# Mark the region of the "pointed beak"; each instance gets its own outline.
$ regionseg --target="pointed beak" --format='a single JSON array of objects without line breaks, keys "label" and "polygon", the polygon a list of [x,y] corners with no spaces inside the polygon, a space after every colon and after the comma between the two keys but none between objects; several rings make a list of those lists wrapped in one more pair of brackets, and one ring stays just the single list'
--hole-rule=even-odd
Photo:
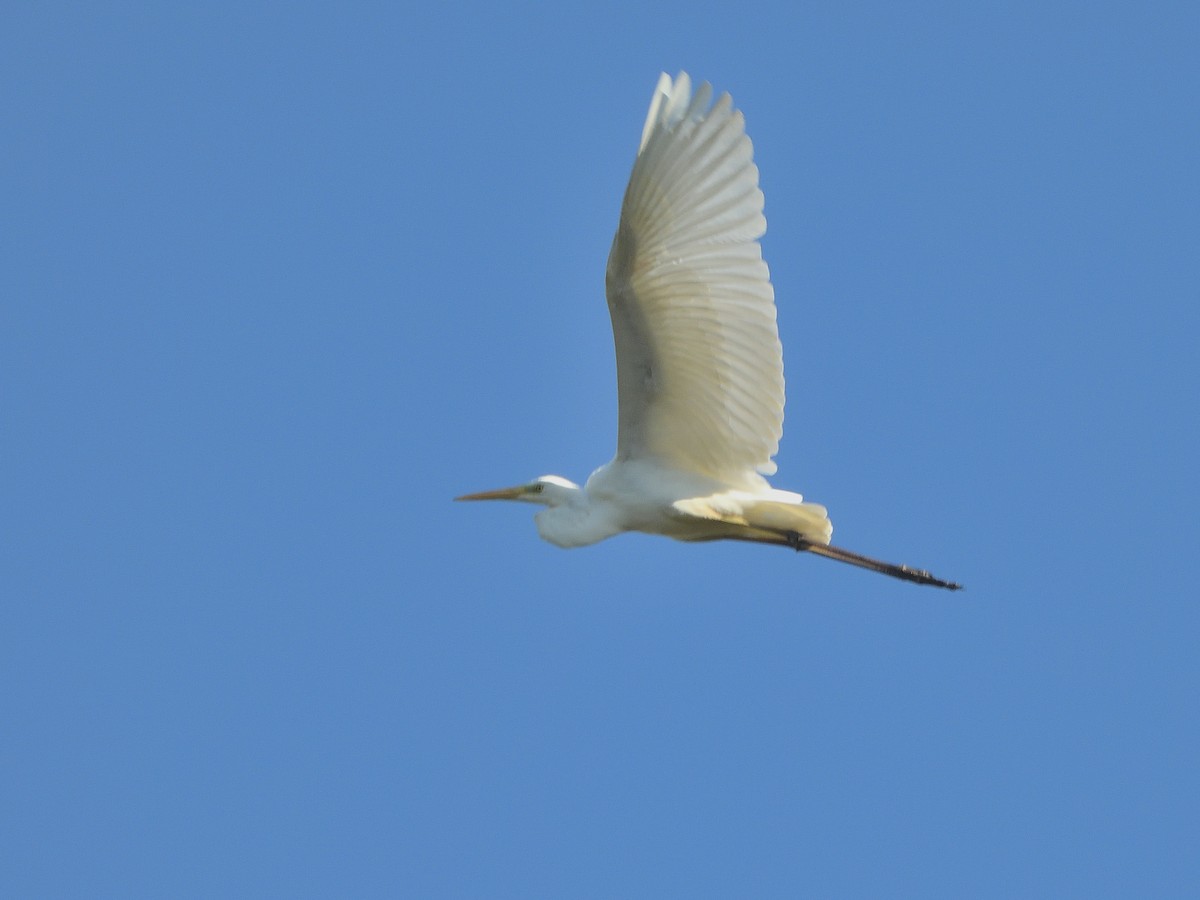
[{"label": "pointed beak", "polygon": [[507,488],[463,495],[454,498],[455,501],[507,500],[512,500],[519,499],[525,491],[526,485],[521,485]]}]

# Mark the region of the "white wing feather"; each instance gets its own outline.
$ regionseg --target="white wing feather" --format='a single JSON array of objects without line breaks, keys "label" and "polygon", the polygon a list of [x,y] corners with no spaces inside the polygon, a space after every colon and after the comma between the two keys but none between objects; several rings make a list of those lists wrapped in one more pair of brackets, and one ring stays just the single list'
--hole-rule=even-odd
[{"label": "white wing feather", "polygon": [[689,76],[682,72],[674,81],[662,74],[649,111],[608,262],[605,285],[616,345],[619,400],[618,460],[646,458],[729,482],[760,481],[753,473],[772,474],[783,422],[784,379],[773,292],[757,240],[767,229],[751,142],[744,132],[744,118],[725,93],[710,107],[712,88],[705,82],[692,94]]}]

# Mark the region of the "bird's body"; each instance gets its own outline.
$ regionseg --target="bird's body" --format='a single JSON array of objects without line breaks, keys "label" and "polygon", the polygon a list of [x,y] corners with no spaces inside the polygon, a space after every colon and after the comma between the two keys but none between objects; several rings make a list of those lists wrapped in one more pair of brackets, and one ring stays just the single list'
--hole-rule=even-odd
[{"label": "bird's body", "polygon": [[815,543],[828,543],[832,529],[823,506],[804,502],[800,494],[771,488],[764,478],[756,476],[758,483],[735,488],[709,477],[639,459],[615,460],[594,471],[583,488],[557,476],[544,476],[534,483],[542,486],[536,497],[546,507],[535,516],[540,536],[559,547],[586,546],[627,530],[662,535],[685,541],[704,541],[724,538],[747,539],[751,521],[766,524],[768,515],[777,530],[792,531]]},{"label": "bird's body", "polygon": [[764,476],[773,474],[783,421],[784,389],[782,350],[777,331],[774,295],[758,241],[766,226],[751,142],[728,93],[712,102],[712,88],[705,82],[693,94],[689,77],[683,72],[674,80],[662,74],[649,110],[607,265],[606,290],[616,347],[619,405],[617,453],[612,461],[596,470],[583,488],[557,476],[544,476],[525,485],[459,497],[467,500],[514,499],[543,505],[535,520],[541,537],[561,547],[581,547],[630,530],[688,541],[728,539],[778,544],[812,552],[916,582],[958,588],[925,572],[874,560],[829,545],[832,529],[824,506],[803,501],[802,495],[772,488]]}]

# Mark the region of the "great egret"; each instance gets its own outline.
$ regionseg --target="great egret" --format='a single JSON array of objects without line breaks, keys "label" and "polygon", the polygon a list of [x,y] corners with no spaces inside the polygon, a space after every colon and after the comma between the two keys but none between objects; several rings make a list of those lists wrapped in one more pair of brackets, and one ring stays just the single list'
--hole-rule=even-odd
[{"label": "great egret", "polygon": [[627,530],[659,534],[686,541],[732,539],[784,545],[922,584],[957,590],[961,586],[907,566],[886,563],[829,545],[833,529],[824,506],[802,500],[802,495],[772,488],[763,476],[773,474],[783,420],[784,378],[773,291],[758,241],[767,228],[751,142],[727,92],[712,103],[712,85],[701,83],[693,95],[690,77],[682,72],[674,79],[661,75],[650,106],[607,265],[606,291],[615,340],[619,399],[619,429],[615,459],[593,472],[584,488],[552,474],[515,487],[460,496],[457,500],[520,500],[544,506],[534,517],[541,537],[561,547],[586,546]]}]

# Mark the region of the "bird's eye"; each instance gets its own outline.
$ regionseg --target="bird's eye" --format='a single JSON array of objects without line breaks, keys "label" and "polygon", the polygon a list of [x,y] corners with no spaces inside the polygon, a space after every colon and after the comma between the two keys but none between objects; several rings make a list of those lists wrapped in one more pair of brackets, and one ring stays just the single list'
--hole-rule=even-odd
[{"label": "bird's eye", "polygon": [[536,483],[531,486],[531,493],[541,493],[545,486],[541,483]]}]

